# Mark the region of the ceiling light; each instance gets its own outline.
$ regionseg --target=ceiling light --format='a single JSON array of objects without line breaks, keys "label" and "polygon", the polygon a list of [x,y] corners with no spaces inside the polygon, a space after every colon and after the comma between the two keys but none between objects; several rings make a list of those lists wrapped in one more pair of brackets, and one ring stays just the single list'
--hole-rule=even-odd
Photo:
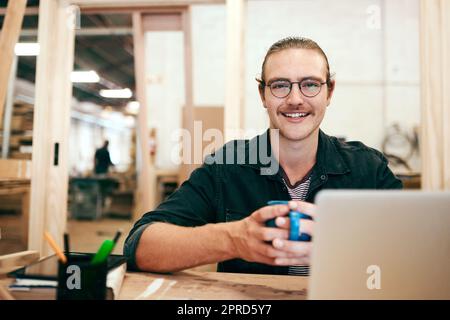
[{"label": "ceiling light", "polygon": [[102,97],[109,98],[131,98],[132,96],[132,92],[130,89],[126,88],[124,89],[104,89],[100,90],[100,94]]},{"label": "ceiling light", "polygon": [[100,81],[100,77],[98,75],[95,71],[91,70],[92,71],[72,71],[71,74],[70,78],[73,83],[96,83]]},{"label": "ceiling light", "polygon": [[14,51],[17,56],[35,56],[39,55],[40,50],[40,46],[39,43],[16,43]]}]

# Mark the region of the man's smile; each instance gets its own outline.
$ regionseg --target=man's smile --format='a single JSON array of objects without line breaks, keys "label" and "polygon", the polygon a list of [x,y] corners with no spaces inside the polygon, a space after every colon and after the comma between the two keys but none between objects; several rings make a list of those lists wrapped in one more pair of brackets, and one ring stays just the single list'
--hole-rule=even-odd
[{"label": "man's smile", "polygon": [[300,122],[310,115],[310,113],[306,112],[280,112],[280,114],[286,118],[289,122]]}]

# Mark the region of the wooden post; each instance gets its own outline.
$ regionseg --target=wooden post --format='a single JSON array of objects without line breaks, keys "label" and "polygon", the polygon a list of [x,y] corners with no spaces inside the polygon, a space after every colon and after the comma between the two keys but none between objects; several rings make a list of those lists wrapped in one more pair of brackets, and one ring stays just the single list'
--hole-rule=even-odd
[{"label": "wooden post", "polygon": [[421,134],[422,188],[426,190],[450,190],[450,80],[450,0],[420,0],[420,27],[421,61],[421,105],[422,109],[421,118],[422,125]]},{"label": "wooden post", "polygon": [[64,1],[54,0],[40,1],[39,17],[38,41],[40,45],[40,53],[37,59],[35,107],[34,117],[31,193],[29,240],[28,245],[30,250],[37,250],[43,255],[48,255],[53,253],[43,238],[44,231],[48,231],[54,237],[58,244],[62,246],[63,233],[65,231],[67,216],[68,174],[68,144],[72,90],[72,85],[70,81],[70,74],[73,68],[74,46],[74,27],[71,23],[74,12]]},{"label": "wooden post", "polygon": [[244,94],[245,90],[244,83],[244,63],[245,59],[244,48],[244,27],[245,5],[244,0],[228,0],[226,5],[227,7],[227,34],[226,69],[225,115],[225,142],[238,138],[242,138],[238,132],[244,128]]},{"label": "wooden post", "polygon": [[136,154],[141,158],[136,160],[137,178],[137,190],[135,200],[135,206],[133,214],[134,220],[138,219],[142,214],[154,208],[155,203],[156,175],[154,166],[150,160],[148,144],[149,135],[148,120],[148,112],[146,99],[145,82],[145,46],[144,33],[141,13],[135,12],[132,17],[133,27],[133,38],[134,44],[135,66],[136,93],[140,106],[138,116],[137,148],[140,150]]},{"label": "wooden post", "polygon": [[191,14],[191,10],[188,6],[183,12],[182,17],[183,34],[184,42],[185,88],[185,106],[183,110],[183,122],[184,129],[188,130],[191,136],[191,140],[183,141],[182,149],[190,149],[190,163],[181,163],[180,167],[178,184],[181,185],[190,175],[195,168],[199,166],[195,164],[195,150],[194,123],[195,119],[194,114],[193,89],[193,73],[192,50]]},{"label": "wooden post", "polygon": [[27,0],[15,0],[13,1],[8,1],[6,14],[0,36],[0,122],[3,121],[3,112],[6,95],[8,87],[8,80],[10,73],[10,71],[14,56],[14,47],[18,40],[20,34],[23,18],[25,11]]}]

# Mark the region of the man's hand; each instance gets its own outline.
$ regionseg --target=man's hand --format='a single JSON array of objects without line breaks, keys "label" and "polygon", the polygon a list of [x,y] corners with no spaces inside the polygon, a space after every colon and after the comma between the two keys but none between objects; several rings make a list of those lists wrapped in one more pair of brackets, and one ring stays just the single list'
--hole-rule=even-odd
[{"label": "man's hand", "polygon": [[[290,257],[280,257],[276,259],[276,265],[310,265],[310,256],[312,248],[312,242],[296,241],[290,241],[282,237],[278,237],[272,240],[273,247],[280,251],[284,252],[291,255]],[[289,201],[289,209],[299,211],[310,216],[314,219],[316,216],[316,205],[302,201]],[[313,237],[314,220],[300,219],[300,233],[305,233]],[[277,227],[288,232],[290,225],[289,217],[276,217],[275,223]]]},{"label": "man's hand", "polygon": [[[283,218],[288,221],[283,224],[281,228],[266,227],[265,221],[278,217],[276,221],[283,221],[281,219],[289,213],[289,206],[285,205],[275,205],[260,208],[244,219],[230,224],[230,232],[235,251],[238,258],[253,262],[257,262],[272,265],[288,265],[305,263],[305,256],[309,256],[310,248],[310,244],[303,244],[303,248],[294,248],[290,245],[283,245],[279,250],[271,244],[276,240],[285,243],[291,243],[291,241],[287,241],[289,234],[288,228],[285,224],[289,225],[289,219]],[[301,226],[302,232],[306,232],[304,226]],[[306,210],[304,213],[309,214]]]}]

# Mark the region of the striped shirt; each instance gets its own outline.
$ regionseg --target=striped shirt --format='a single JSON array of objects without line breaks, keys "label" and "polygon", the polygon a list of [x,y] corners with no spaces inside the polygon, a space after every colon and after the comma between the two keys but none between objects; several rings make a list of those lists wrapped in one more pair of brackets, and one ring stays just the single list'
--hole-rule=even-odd
[{"label": "striped shirt", "polygon": [[[312,170],[300,181],[293,186],[291,185],[287,176],[282,169],[281,171],[283,179],[285,185],[292,200],[299,200],[303,201],[306,200],[310,185],[311,181],[311,176]],[[309,274],[309,266],[295,265],[297,266],[290,266],[288,269],[288,275],[306,276],[310,275]]]}]

